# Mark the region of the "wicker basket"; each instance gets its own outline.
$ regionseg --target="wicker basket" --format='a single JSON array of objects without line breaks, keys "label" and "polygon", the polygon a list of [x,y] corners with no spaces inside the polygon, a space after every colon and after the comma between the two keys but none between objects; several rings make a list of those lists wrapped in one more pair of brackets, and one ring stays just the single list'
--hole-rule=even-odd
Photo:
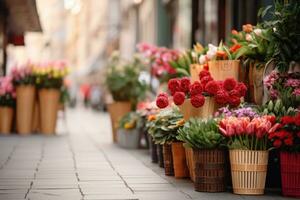
[{"label": "wicker basket", "polygon": [[216,80],[223,80],[227,78],[233,78],[237,80],[239,80],[239,69],[240,61],[238,60],[217,60],[215,61],[209,61],[209,70],[212,77]]},{"label": "wicker basket", "polygon": [[182,142],[173,142],[172,145],[172,151],[174,170],[175,178],[184,178],[189,177],[189,171],[186,163],[186,159],[185,150]]},{"label": "wicker basket", "polygon": [[164,144],[163,147],[163,153],[164,163],[165,175],[168,176],[174,176],[174,169],[173,164],[172,151],[171,144]]},{"label": "wicker basket", "polygon": [[258,195],[264,194],[264,192],[266,177],[268,161],[268,151],[263,151],[241,150],[230,150],[229,152],[230,156],[231,172],[232,177],[233,191],[235,194]]},{"label": "wicker basket", "polygon": [[284,196],[288,196],[300,198],[300,153],[295,153],[281,152],[280,155],[281,176],[282,184],[282,193]]},{"label": "wicker basket", "polygon": [[209,150],[193,149],[193,155],[195,167],[195,179],[194,186],[196,191],[205,192],[221,192],[225,191],[225,152],[222,150],[215,149],[213,150]]},{"label": "wicker basket", "polygon": [[164,167],[164,163],[163,150],[163,145],[158,144],[157,146],[157,150],[158,160],[159,167],[163,168]]},{"label": "wicker basket", "polygon": [[191,64],[190,67],[191,81],[192,83],[196,81],[199,81],[199,74],[202,69],[203,69],[203,65],[197,64]]},{"label": "wicker basket", "polygon": [[195,180],[195,169],[194,169],[195,167],[193,157],[193,152],[192,148],[188,147],[185,147],[186,160],[187,166],[189,170],[190,179],[194,182]]}]

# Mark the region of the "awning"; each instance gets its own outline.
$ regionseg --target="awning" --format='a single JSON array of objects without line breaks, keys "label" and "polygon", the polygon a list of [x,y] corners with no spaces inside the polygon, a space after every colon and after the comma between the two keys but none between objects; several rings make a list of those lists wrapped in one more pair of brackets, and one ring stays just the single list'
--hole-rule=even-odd
[{"label": "awning", "polygon": [[39,20],[39,16],[37,11],[36,2],[35,0],[4,0],[5,8],[6,6],[8,16],[7,17],[7,25],[8,33],[14,35],[21,35],[25,33],[26,32],[41,32],[42,30],[41,25]]}]

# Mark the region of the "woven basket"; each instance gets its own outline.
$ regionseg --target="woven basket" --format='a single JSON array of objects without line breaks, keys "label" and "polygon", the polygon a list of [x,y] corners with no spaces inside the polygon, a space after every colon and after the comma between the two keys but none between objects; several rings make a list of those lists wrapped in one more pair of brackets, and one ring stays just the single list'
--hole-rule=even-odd
[{"label": "woven basket", "polygon": [[203,69],[203,65],[197,64],[191,64],[190,67],[191,81],[192,83],[196,81],[199,81],[199,74],[202,69]]},{"label": "woven basket", "polygon": [[235,194],[258,195],[264,194],[265,185],[267,169],[268,161],[268,151],[263,151],[241,150],[230,150],[229,152],[230,156],[231,172],[232,177],[233,191]]},{"label": "woven basket", "polygon": [[189,177],[189,171],[186,163],[186,159],[185,150],[182,142],[172,142],[172,151],[174,170],[175,178],[184,178]]},{"label": "woven basket", "polygon": [[282,193],[284,196],[288,196],[300,198],[300,153],[295,153],[281,152],[280,155],[281,176],[282,184]]},{"label": "woven basket", "polygon": [[188,147],[185,147],[186,160],[187,166],[189,170],[190,179],[194,182],[195,180],[195,169],[194,169],[195,167],[193,157],[193,152],[192,148]]},{"label": "woven basket", "polygon": [[237,80],[239,80],[239,69],[240,61],[238,60],[217,60],[215,61],[209,61],[209,70],[212,77],[216,80],[223,80],[227,78],[233,78]]},{"label": "woven basket", "polygon": [[152,163],[156,163],[158,162],[157,147],[157,146],[154,142],[150,134],[148,134],[149,146],[149,147],[151,158]]},{"label": "woven basket", "polygon": [[164,144],[163,147],[163,153],[164,163],[165,175],[168,176],[174,176],[174,169],[173,164],[172,151],[171,144]]},{"label": "woven basket", "polygon": [[193,149],[193,155],[195,167],[195,179],[194,186],[196,191],[203,192],[221,192],[225,191],[225,152],[221,150],[216,149],[212,150]]},{"label": "woven basket", "polygon": [[158,144],[157,146],[157,150],[158,160],[159,167],[163,168],[164,167],[164,163],[163,150],[163,146]]}]

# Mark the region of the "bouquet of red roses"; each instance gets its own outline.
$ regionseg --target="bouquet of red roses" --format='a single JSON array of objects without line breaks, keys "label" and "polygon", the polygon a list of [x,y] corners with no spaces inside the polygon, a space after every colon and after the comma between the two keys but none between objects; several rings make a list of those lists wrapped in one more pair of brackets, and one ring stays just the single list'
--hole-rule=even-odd
[{"label": "bouquet of red roses", "polygon": [[270,139],[272,143],[275,148],[281,148],[286,151],[295,152],[300,152],[300,113],[296,114],[298,115],[292,116],[284,116],[280,119],[280,123],[277,123],[276,128],[270,131],[268,138]]},{"label": "bouquet of red roses", "polygon": [[219,122],[219,129],[222,134],[228,139],[228,145],[230,149],[256,150],[268,150],[268,134],[270,130],[276,128],[275,120],[276,120],[275,116],[266,115],[264,116],[258,117],[251,119],[248,117],[227,117],[223,119]]}]

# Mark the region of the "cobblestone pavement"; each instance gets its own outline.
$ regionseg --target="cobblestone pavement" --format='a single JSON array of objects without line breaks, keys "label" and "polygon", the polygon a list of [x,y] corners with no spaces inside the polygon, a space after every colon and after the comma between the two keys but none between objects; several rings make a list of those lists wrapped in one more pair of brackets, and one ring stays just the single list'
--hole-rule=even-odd
[{"label": "cobblestone pavement", "polygon": [[[124,150],[111,143],[110,122],[107,114],[102,114],[90,111],[78,110],[69,110],[67,113],[67,123],[60,122],[59,135],[55,136],[45,136],[37,135],[25,137],[15,136],[0,136],[0,200],[17,200],[21,199],[40,200],[51,200],[108,199],[173,200],[196,199],[202,200],[209,199],[215,200],[220,199],[285,199],[278,195],[270,194],[266,196],[254,197],[250,197],[234,195],[230,193],[219,193],[215,194],[194,192],[193,187],[191,182],[187,180],[177,180],[163,175],[163,170],[150,162],[149,156],[145,150]],[[64,132],[68,129],[68,134]]]}]

